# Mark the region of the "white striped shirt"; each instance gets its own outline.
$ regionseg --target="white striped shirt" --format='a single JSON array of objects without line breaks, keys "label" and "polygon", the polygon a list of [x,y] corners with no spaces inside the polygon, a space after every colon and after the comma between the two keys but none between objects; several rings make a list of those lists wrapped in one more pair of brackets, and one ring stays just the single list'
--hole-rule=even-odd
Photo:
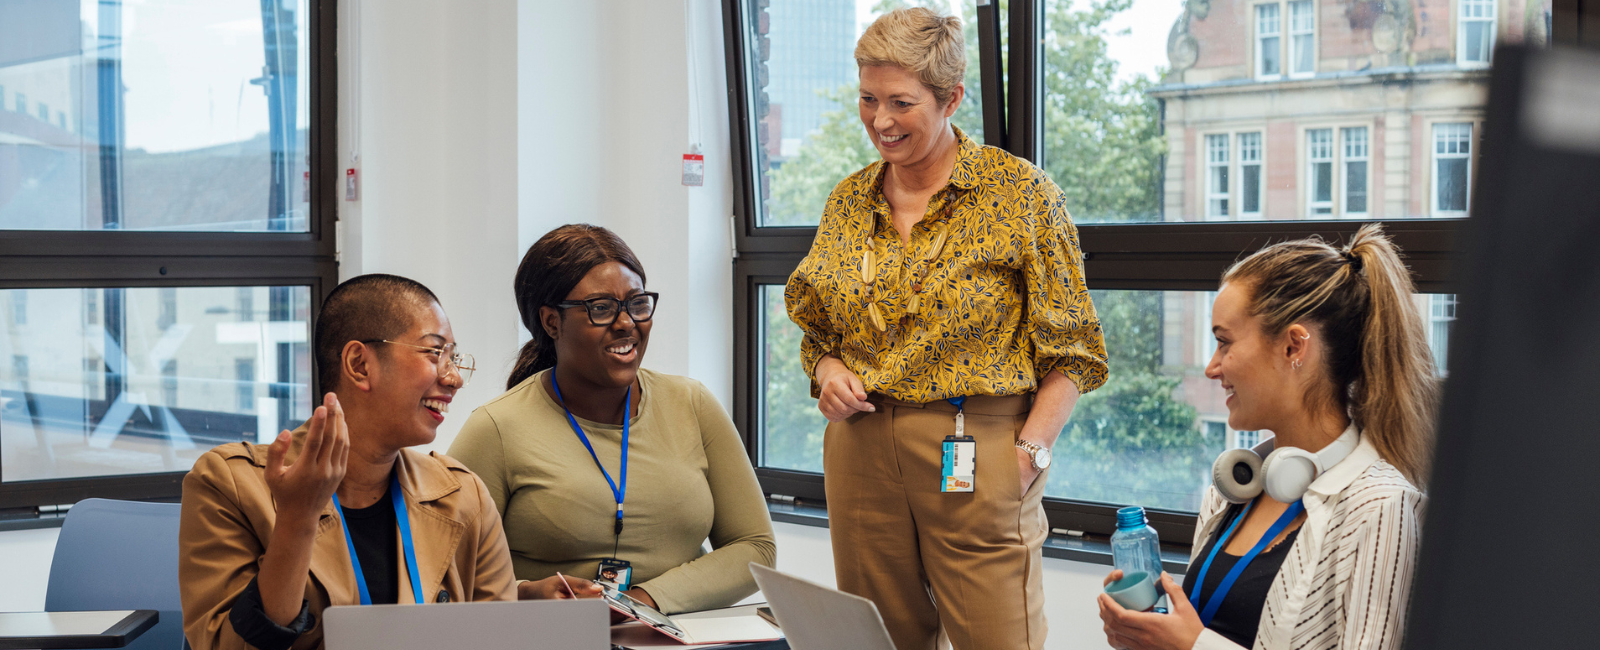
[{"label": "white striped shirt", "polygon": [[[1425,497],[1363,437],[1355,451],[1313,481],[1303,498],[1307,516],[1269,590],[1253,648],[1259,650],[1390,650],[1400,648],[1420,540],[1420,525]],[[1200,513],[1193,548],[1196,555],[1223,522],[1228,504],[1214,488],[1208,488]],[[1242,647],[1207,628],[1196,641],[1194,650],[1238,650]]]}]

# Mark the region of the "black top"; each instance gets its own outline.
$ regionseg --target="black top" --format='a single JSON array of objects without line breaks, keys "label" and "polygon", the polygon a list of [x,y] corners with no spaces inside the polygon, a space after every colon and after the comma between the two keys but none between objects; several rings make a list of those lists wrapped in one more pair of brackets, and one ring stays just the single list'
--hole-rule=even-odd
[{"label": "black top", "polygon": [[[397,547],[398,524],[388,491],[373,506],[357,509],[341,508],[341,514],[349,529],[373,604],[393,604],[398,602],[399,551]],[[288,626],[279,626],[265,614],[257,582],[253,578],[231,607],[229,618],[236,633],[248,644],[260,650],[288,650],[299,637],[315,625],[315,617],[309,613],[309,604],[303,601],[300,613]]]},{"label": "black top", "polygon": [[398,574],[400,570],[398,544],[398,524],[390,493],[386,492],[374,505],[358,509],[340,507],[351,536],[373,604],[394,604],[398,602]]},{"label": "black top", "polygon": [[[1269,590],[1299,531],[1298,526],[1286,535],[1283,541],[1260,553],[1241,573],[1218,608],[1208,628],[1246,648],[1253,646]],[[1197,613],[1201,612],[1223,579],[1243,557],[1228,554],[1225,548],[1217,554],[1206,574],[1198,599]],[[1220,526],[1189,566],[1183,585],[1184,593],[1194,595],[1196,588],[1194,582],[1216,542],[1243,510],[1241,505],[1235,504],[1229,507]]]}]

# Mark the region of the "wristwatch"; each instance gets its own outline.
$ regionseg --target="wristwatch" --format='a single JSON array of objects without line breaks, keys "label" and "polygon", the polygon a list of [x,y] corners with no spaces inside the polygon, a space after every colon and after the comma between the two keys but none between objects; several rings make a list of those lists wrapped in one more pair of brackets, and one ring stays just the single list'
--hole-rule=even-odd
[{"label": "wristwatch", "polygon": [[1032,442],[1022,439],[1018,439],[1015,444],[1016,447],[1026,452],[1034,469],[1042,471],[1049,467],[1052,458],[1050,450]]}]

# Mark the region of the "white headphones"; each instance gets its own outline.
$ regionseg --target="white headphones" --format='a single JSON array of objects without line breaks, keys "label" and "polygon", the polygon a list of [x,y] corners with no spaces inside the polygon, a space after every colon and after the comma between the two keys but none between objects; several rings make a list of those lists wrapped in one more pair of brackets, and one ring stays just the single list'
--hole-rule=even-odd
[{"label": "white headphones", "polygon": [[1293,446],[1275,450],[1275,440],[1270,438],[1251,449],[1236,449],[1225,451],[1214,462],[1212,474],[1214,485],[1223,498],[1232,503],[1244,503],[1253,499],[1264,491],[1278,502],[1291,503],[1298,501],[1316,478],[1349,455],[1359,444],[1359,434],[1353,424],[1336,440],[1315,454]]}]

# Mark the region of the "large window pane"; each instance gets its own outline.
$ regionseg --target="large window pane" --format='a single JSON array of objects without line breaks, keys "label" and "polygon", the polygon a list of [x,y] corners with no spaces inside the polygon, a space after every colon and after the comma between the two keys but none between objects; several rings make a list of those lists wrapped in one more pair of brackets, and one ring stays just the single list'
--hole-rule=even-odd
[{"label": "large window pane", "polygon": [[309,287],[253,287],[30,289],[0,290],[0,308],[6,309],[0,332],[0,388],[0,482],[186,471],[197,456],[216,444],[236,441],[267,442],[282,429],[295,427],[308,416],[310,406]]},{"label": "large window pane", "polygon": [[[880,157],[868,138],[858,112],[858,78],[853,52],[861,32],[891,4],[877,0],[743,0],[748,23],[744,27],[750,65],[747,75],[757,150],[753,154],[759,226],[801,226],[818,224],[826,198],[837,183]],[[975,6],[972,2],[940,2],[923,3],[963,18],[967,49],[966,96],[952,121],[976,141],[983,142]]]},{"label": "large window pane", "polygon": [[783,285],[763,285],[759,293],[761,339],[757,348],[761,360],[758,368],[761,436],[763,465],[776,468],[819,472],[823,470],[822,442],[826,420],[816,407],[816,401],[810,397],[810,381],[800,363],[801,330],[786,316]]},{"label": "large window pane", "polygon": [[51,2],[0,2],[0,107],[0,195],[0,230],[102,230],[307,231],[309,207],[305,190],[309,117],[307,0],[143,0],[62,0]]},{"label": "large window pane", "polygon": [[[1227,448],[1252,446],[1271,431],[1238,431],[1229,426],[1225,395],[1218,382],[1206,378],[1203,371],[1217,348],[1210,330],[1212,292],[1142,291],[1091,291],[1103,325],[1112,372],[1105,386],[1082,397],[1053,451],[1053,463],[1045,492],[1049,496],[1116,504],[1132,504],[1190,512],[1197,511],[1216,455]],[[1454,296],[1419,294],[1412,299],[1419,313],[1428,321],[1427,338],[1436,358],[1443,360],[1455,309]]]},{"label": "large window pane", "polygon": [[[1536,0],[1514,21],[1494,21],[1493,0],[1463,0],[1418,14],[1410,4],[1378,3],[1347,11],[1347,6],[1309,0],[1182,2],[1163,0],[1046,0],[1043,169],[1066,191],[1067,205],[1077,223],[1202,221],[1215,218],[1225,198],[1217,194],[1209,137],[1223,132],[1261,134],[1262,168],[1227,188],[1232,219],[1295,220],[1349,214],[1384,220],[1464,215],[1465,208],[1435,209],[1435,176],[1441,171],[1431,156],[1429,122],[1436,119],[1477,123],[1482,119],[1488,76],[1482,65],[1495,41],[1548,44],[1550,1]],[[1312,174],[1305,131],[1365,129],[1364,158],[1346,158],[1337,150]],[[1456,175],[1443,181],[1453,193],[1446,200],[1463,199],[1472,179]],[[1449,163],[1444,172],[1468,171],[1472,164]]]}]

